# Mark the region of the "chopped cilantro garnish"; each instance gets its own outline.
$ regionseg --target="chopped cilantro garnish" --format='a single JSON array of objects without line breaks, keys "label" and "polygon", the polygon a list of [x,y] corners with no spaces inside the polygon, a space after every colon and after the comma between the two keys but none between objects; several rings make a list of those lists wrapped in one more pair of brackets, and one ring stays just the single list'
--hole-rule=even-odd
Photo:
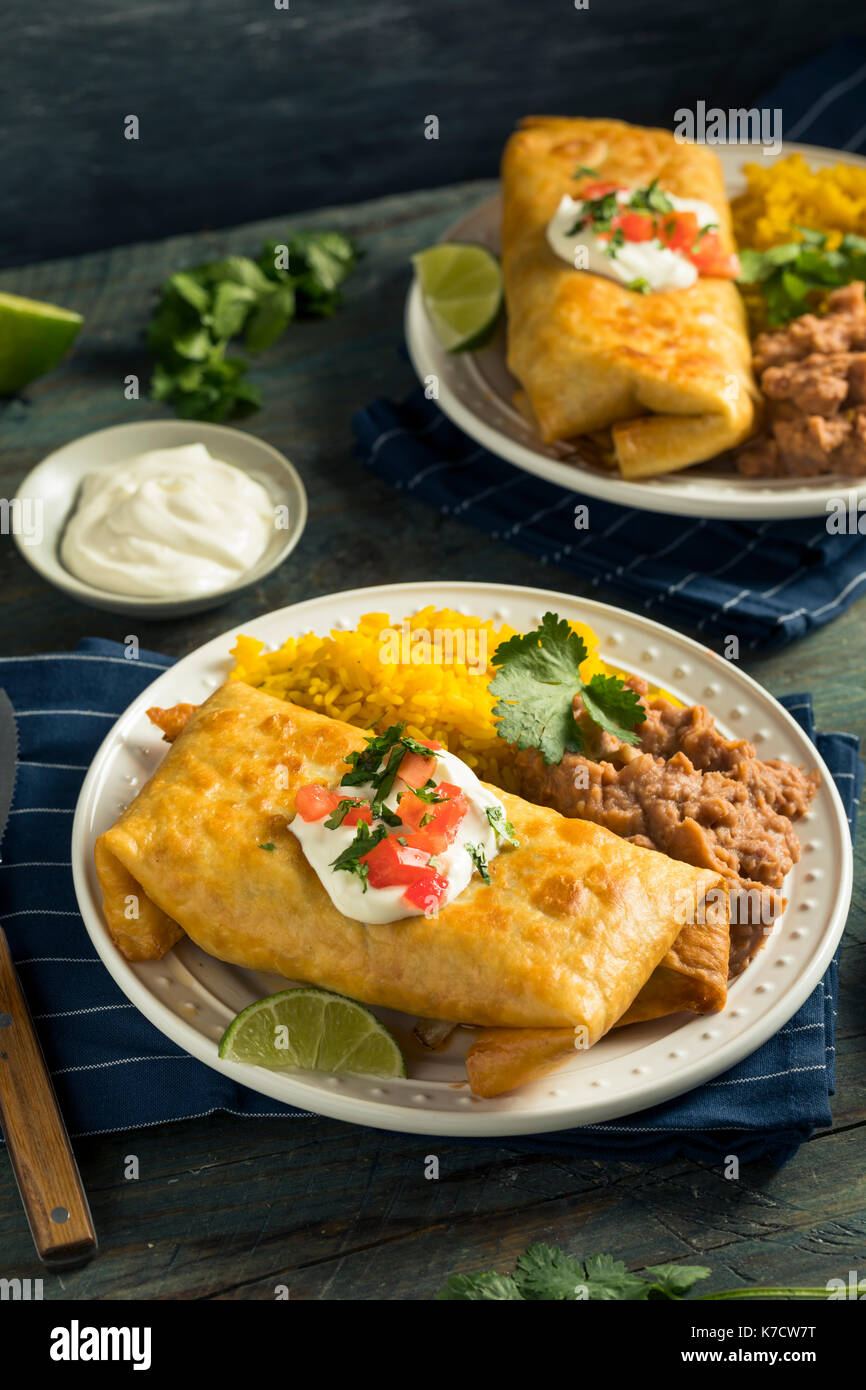
[{"label": "chopped cilantro garnish", "polygon": [[703,237],[711,231],[718,231],[718,224],[712,223],[707,223],[700,227],[698,232],[692,244],[691,250],[693,251],[697,248]]},{"label": "chopped cilantro garnish", "polygon": [[414,795],[424,802],[429,804],[434,803],[440,803],[448,798],[434,786],[429,783],[425,787],[414,789]]},{"label": "chopped cilantro garnish", "polygon": [[646,294],[650,293],[651,287],[648,280],[644,277],[638,277],[627,283],[626,288],[637,293]]},{"label": "chopped cilantro garnish", "polygon": [[330,865],[335,870],[341,870],[356,874],[362,880],[363,892],[367,892],[367,879],[369,875],[369,866],[360,858],[371,850],[387,836],[388,832],[384,825],[376,827],[372,832],[366,822],[362,821],[358,824],[356,836],[352,842]]},{"label": "chopped cilantro garnish", "polygon": [[464,847],[472,860],[475,867],[478,871],[485,883],[490,884],[491,880],[487,864],[487,858],[482,845],[465,842]]},{"label": "chopped cilantro garnish", "polygon": [[612,232],[605,247],[604,254],[613,260],[619,250],[625,243],[625,236],[621,228],[615,228]]},{"label": "chopped cilantro garnish", "polygon": [[404,836],[398,836],[397,839],[400,844],[405,847],[407,846],[407,838]]},{"label": "chopped cilantro garnish", "polygon": [[560,762],[565,751],[580,753],[584,747],[583,733],[575,718],[572,705],[573,697],[580,693],[588,717],[606,731],[628,744],[639,742],[633,728],[647,717],[638,695],[619,678],[598,673],[585,683],[579,671],[588,654],[585,644],[564,619],[548,611],[539,628],[529,633],[515,636],[498,646],[492,661],[500,668],[488,688],[498,699],[492,713],[498,717],[497,734],[520,749],[538,748],[547,764]]},{"label": "chopped cilantro garnish", "polygon": [[584,165],[578,165],[572,177],[576,179],[584,177],[589,177],[597,179],[601,178],[599,171]]},{"label": "chopped cilantro garnish", "polygon": [[435,813],[431,811],[425,813],[421,818],[419,824],[419,828],[423,828],[435,819]]},{"label": "chopped cilantro garnish", "polygon": [[515,832],[513,824],[505,818],[504,810],[498,806],[485,807],[487,819],[499,839],[504,839],[515,846],[519,845]]},{"label": "chopped cilantro garnish", "polygon": [[275,850],[275,845],[269,842],[261,844],[263,843],[258,844],[258,847],[263,850],[269,852]]},{"label": "chopped cilantro garnish", "polygon": [[375,779],[385,755],[401,740],[404,724],[398,724],[390,727],[383,734],[367,737],[367,747],[364,751],[349,753],[345,760],[350,766],[352,770],[342,778],[343,784],[349,786],[362,785]]},{"label": "chopped cilantro garnish", "polygon": [[628,203],[629,208],[638,211],[664,213],[670,213],[674,211],[674,206],[670,199],[658,186],[658,180],[654,179],[646,188],[635,190],[631,196]]},{"label": "chopped cilantro garnish", "polygon": [[367,804],[363,799],[357,798],[345,798],[340,801],[337,806],[324,822],[325,826],[330,829],[336,829],[342,824],[349,811],[355,808],[363,806]]}]

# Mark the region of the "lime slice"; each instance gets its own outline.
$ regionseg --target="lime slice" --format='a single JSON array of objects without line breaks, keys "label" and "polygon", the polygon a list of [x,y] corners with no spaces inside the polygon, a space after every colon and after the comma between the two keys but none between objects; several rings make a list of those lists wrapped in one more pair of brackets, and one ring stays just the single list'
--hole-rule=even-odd
[{"label": "lime slice", "polygon": [[346,1072],[388,1078],[407,1076],[405,1060],[395,1040],[369,1009],[353,1000],[322,989],[299,987],[279,992],[255,1002],[239,1013],[226,1030],[219,1044],[219,1055],[222,1059],[280,1070],[307,1069],[333,1073]]},{"label": "lime slice", "polygon": [[475,350],[489,341],[502,305],[503,293],[501,269],[495,256],[483,246],[466,243],[440,243],[416,254],[412,258],[428,314],[440,343],[450,353]]},{"label": "lime slice", "polygon": [[83,322],[83,316],[54,305],[0,292],[0,395],[10,395],[56,366],[71,346]]}]

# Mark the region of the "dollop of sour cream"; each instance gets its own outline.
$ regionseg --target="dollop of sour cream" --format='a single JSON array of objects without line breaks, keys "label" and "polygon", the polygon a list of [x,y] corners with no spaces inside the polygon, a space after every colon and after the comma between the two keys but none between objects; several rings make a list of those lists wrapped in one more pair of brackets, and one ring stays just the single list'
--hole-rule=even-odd
[{"label": "dollop of sour cream", "polygon": [[75,510],[67,524],[59,551],[62,563],[73,575],[98,588],[125,595],[190,597],[214,592],[233,584],[261,557],[269,542],[274,522],[273,504],[266,489],[240,469],[213,457],[203,443],[149,451],[109,468],[93,472],[84,479]]},{"label": "dollop of sour cream", "polygon": [[[503,827],[507,819],[503,803],[484,787],[469,766],[455,755],[441,748],[431,754],[437,760],[430,777],[436,784],[445,783],[460,787],[467,803],[467,809],[451,845],[432,855],[437,871],[447,879],[447,887],[441,899],[425,908],[407,903],[404,897],[406,885],[373,886],[357,874],[333,867],[333,861],[353,843],[358,832],[357,826],[340,825],[332,830],[326,826],[327,815],[308,821],[297,813],[289,825],[335,908],[350,919],[368,924],[386,923],[416,915],[430,915],[463,892],[476,870],[476,863],[465,847],[467,843],[480,848],[486,863],[499,853],[498,837],[486,811],[498,807]],[[369,800],[375,791],[371,783],[363,786],[339,786],[333,790],[341,797]],[[408,790],[398,777],[392,790],[384,799],[384,805],[399,816],[399,797]],[[393,826],[388,833],[411,840],[411,831]]]},{"label": "dollop of sour cream", "polygon": [[[687,257],[663,245],[660,240],[626,241],[619,247],[611,248],[607,237],[596,234],[591,226],[576,228],[587,202],[564,195],[546,230],[547,241],[554,253],[574,268],[586,270],[630,285],[642,281],[652,291],[687,288],[698,280],[698,269]],[[665,193],[675,212],[694,212],[699,228],[717,226],[719,219],[713,208],[701,200],[685,198]],[[628,204],[634,189],[616,189],[616,200],[623,208]],[[582,254],[576,257],[579,248]]]}]

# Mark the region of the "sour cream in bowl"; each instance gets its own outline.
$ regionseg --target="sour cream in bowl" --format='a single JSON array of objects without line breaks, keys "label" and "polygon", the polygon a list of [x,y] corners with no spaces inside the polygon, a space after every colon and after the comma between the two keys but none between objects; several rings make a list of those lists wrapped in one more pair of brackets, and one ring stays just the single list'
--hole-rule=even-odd
[{"label": "sour cream in bowl", "polygon": [[287,458],[255,436],[229,427],[193,421],[169,420],[123,425],[78,439],[43,460],[23,482],[10,508],[23,524],[12,529],[21,554],[47,580],[81,602],[110,611],[153,618],[179,616],[223,604],[275,570],[296,546],[306,524],[307,504],[303,482]]}]

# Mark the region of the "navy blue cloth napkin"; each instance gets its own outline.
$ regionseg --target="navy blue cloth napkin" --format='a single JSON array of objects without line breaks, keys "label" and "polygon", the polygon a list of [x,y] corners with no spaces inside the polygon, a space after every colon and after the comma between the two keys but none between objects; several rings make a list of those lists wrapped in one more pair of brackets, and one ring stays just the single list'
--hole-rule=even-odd
[{"label": "navy blue cloth napkin", "polygon": [[[403,404],[380,399],[357,413],[353,420],[359,458],[396,488],[552,564],[560,566],[595,587],[603,584],[662,622],[696,628],[712,646],[731,633],[753,648],[782,645],[835,618],[866,592],[866,536],[827,534],[823,517],[789,521],[712,521],[638,511],[589,498],[527,474],[482,448],[453,426],[419,388]],[[759,101],[760,108],[781,109],[785,139],[854,151],[866,149],[866,44],[846,40],[789,75]],[[589,506],[590,529],[574,530],[575,505]]]},{"label": "navy blue cloth napkin", "polygon": [[[171,662],[159,654],[142,651],[137,660],[127,660],[119,644],[87,638],[76,653],[0,659],[0,681],[14,705],[19,733],[19,772],[0,865],[0,915],[72,1135],[103,1133],[214,1113],[295,1117],[305,1114],[235,1084],[186,1054],[157,1031],[122,994],[98,958],[77,910],[70,864],[70,834],[75,804],[86,769],[117,716]],[[563,1133],[506,1141],[508,1147],[546,1148],[571,1155],[661,1160],[676,1153],[706,1156],[734,1151],[742,1160],[765,1152],[784,1158],[815,1128],[830,1123],[828,1097],[834,1086],[833,1066],[836,962],[822,983],[781,1032],[733,1070],[672,1103],[627,1118]],[[783,702],[815,741],[837,782],[852,824],[861,774],[857,740],[849,734],[815,735],[809,697],[789,696]]]}]

